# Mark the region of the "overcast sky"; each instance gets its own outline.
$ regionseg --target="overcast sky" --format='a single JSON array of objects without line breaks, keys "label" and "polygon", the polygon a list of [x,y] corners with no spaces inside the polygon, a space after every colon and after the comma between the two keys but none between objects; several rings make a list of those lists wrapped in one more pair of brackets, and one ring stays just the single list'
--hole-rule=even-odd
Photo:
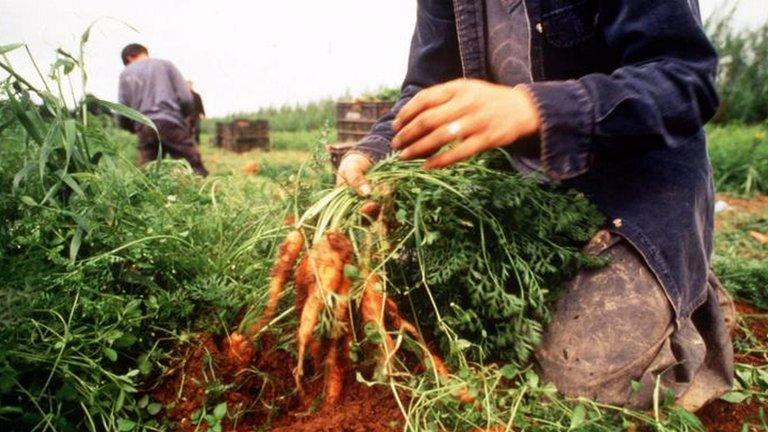
[{"label": "overcast sky", "polygon": [[[337,96],[349,91],[355,94],[385,85],[399,85],[405,70],[408,46],[415,19],[415,0],[283,0],[279,1],[141,0],[0,0],[0,45],[16,42],[27,42],[39,62],[47,66],[52,60],[54,50],[59,47],[75,50],[80,35],[88,24],[101,17],[117,18],[134,26],[138,33],[115,21],[105,20],[97,24],[87,49],[90,76],[89,91],[105,99],[115,100],[118,75],[123,67],[119,58],[120,49],[127,43],[138,42],[148,46],[152,55],[173,61],[187,78],[193,80],[205,101],[209,114],[215,115],[254,110],[261,106],[310,101],[327,96]],[[736,14],[739,25],[754,26],[768,20],[768,0],[742,0]],[[28,74],[32,70],[19,51],[10,57],[14,65]],[[700,0],[704,16],[721,7],[721,0]]]}]

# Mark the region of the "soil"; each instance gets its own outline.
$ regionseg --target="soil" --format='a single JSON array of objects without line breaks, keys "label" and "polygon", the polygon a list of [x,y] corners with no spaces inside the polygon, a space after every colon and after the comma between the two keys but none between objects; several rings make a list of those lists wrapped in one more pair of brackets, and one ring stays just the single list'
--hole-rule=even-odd
[{"label": "soil", "polygon": [[165,374],[158,378],[157,385],[151,393],[154,399],[166,406],[164,418],[172,425],[172,429],[186,432],[210,430],[206,422],[197,420],[196,414],[206,405],[210,411],[217,403],[227,401],[227,417],[222,423],[222,430],[230,432],[263,431],[286,432],[323,431],[356,432],[361,431],[382,432],[402,429],[403,416],[389,388],[373,387],[357,382],[353,373],[347,376],[342,397],[336,405],[322,408],[323,380],[320,378],[306,381],[304,398],[298,398],[292,371],[296,363],[294,355],[275,346],[276,338],[263,335],[257,347],[237,333],[222,339],[205,332],[180,349],[176,359]]},{"label": "soil", "polygon": [[746,199],[723,194],[717,194],[717,200],[722,200],[728,203],[733,209],[754,215],[760,215],[768,213],[768,196],[764,195],[759,195]]},{"label": "soil", "polygon": [[[754,425],[754,429],[747,430],[757,430],[761,422],[759,415],[760,408],[765,408],[761,402],[754,399],[740,404],[735,404],[720,400],[714,401],[701,409],[696,413],[709,431],[726,432],[742,432],[744,423]],[[736,301],[737,312],[745,324],[755,336],[759,338],[764,346],[768,346],[768,316],[766,312],[746,303]],[[768,359],[754,355],[736,353],[735,362],[760,366],[768,364]],[[738,326],[734,334],[734,340],[745,337],[744,333]],[[744,315],[762,315],[748,317]]]},{"label": "soil", "polygon": [[760,425],[759,410],[761,404],[755,400],[750,403],[733,404],[722,400],[718,400],[711,403],[697,412],[697,415],[704,424],[708,431],[717,432],[742,432],[744,424],[751,424],[756,427],[750,430],[758,430],[756,425]]},{"label": "soil", "polygon": [[[274,421],[270,430],[274,432],[386,432],[402,430],[403,424],[403,416],[389,388],[378,386],[369,387],[356,381],[354,376],[348,376],[345,385],[345,392],[338,404],[330,407],[325,407],[318,411],[307,415],[306,410],[301,408],[285,413]],[[316,386],[315,394],[321,393],[321,386]]]},{"label": "soil", "polygon": [[745,214],[753,216],[759,216],[768,214],[768,196],[764,195],[758,195],[749,199],[741,198],[723,194],[718,194],[716,198],[729,204],[730,208],[722,212],[718,213],[715,222],[715,229],[720,230],[728,227],[733,224],[734,214]]},{"label": "soil", "polygon": [[[293,353],[280,348],[277,337],[269,334],[262,334],[256,343],[236,332],[225,338],[203,333],[181,347],[165,373],[157,379],[156,384],[150,394],[166,407],[163,416],[172,425],[171,429],[186,432],[210,430],[207,424],[196,416],[204,406],[210,410],[219,403],[227,401],[227,416],[222,422],[222,430],[230,432],[262,431],[283,432],[368,432],[383,432],[403,430],[403,415],[390,389],[379,385],[369,386],[357,381],[353,372],[347,373],[341,398],[335,405],[326,406],[322,404],[324,381],[321,374],[308,374],[304,381],[304,397],[298,397],[293,375],[296,359]],[[697,414],[708,430],[722,432],[741,432],[744,424],[760,425],[759,413],[762,403],[754,399],[737,405],[719,399],[702,408]],[[768,315],[763,311],[743,302],[737,302],[736,307],[742,323],[768,347]],[[768,364],[767,358],[743,353],[736,356],[736,361],[758,366]],[[745,338],[745,334],[739,326],[734,334],[734,339]],[[402,395],[403,403],[408,406],[407,395]]]}]

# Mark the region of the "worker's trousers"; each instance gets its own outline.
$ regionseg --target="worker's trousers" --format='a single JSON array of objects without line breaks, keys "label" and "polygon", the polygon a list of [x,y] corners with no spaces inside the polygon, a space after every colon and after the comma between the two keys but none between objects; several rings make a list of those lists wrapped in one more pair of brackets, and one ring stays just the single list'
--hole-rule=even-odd
[{"label": "worker's trousers", "polygon": [[139,164],[142,165],[150,161],[158,159],[161,149],[163,156],[169,156],[176,159],[186,159],[194,171],[203,176],[207,176],[208,172],[203,164],[200,152],[198,148],[195,144],[187,128],[168,121],[157,120],[155,123],[157,132],[151,128],[143,125],[139,127],[137,132],[139,141]]},{"label": "worker's trousers", "polygon": [[733,350],[730,333],[735,317],[733,302],[712,272],[708,279],[708,299],[689,317],[678,320],[662,287],[640,254],[624,239],[607,231],[601,231],[587,246],[588,253],[609,258],[609,264],[601,268],[581,271],[570,283],[557,303],[553,318],[536,353],[537,362],[543,377],[568,396],[585,396],[606,403],[647,409],[653,402],[654,391],[658,389],[661,401],[672,391],[679,405],[693,411],[731,389],[733,380]]}]

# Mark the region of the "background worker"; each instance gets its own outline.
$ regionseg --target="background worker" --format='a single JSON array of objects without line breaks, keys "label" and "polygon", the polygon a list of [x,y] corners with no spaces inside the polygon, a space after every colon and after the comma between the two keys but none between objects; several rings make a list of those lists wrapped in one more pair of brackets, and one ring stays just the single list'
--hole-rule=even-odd
[{"label": "background worker", "polygon": [[193,98],[192,112],[189,117],[189,122],[191,133],[194,138],[196,144],[200,145],[201,122],[205,117],[205,111],[202,99],[199,93],[196,92],[194,88],[194,83],[191,81],[187,81],[191,93]]},{"label": "background worker", "polygon": [[567,395],[588,397],[612,404],[650,407],[657,382],[663,395],[669,390],[683,407],[693,411],[731,389],[733,378],[733,351],[728,329],[733,320],[733,304],[709,269],[712,250],[713,216],[713,183],[703,127],[719,105],[713,82],[718,57],[703,32],[696,0],[521,0],[419,0],[416,28],[411,45],[409,63],[399,102],[341,162],[337,177],[367,196],[372,191],[363,174],[377,161],[396,150],[402,159],[426,158],[425,168],[443,168],[488,150],[504,148],[513,155],[516,169],[583,192],[612,223],[592,240],[586,251],[611,259],[606,267],[582,271],[567,285],[535,356],[542,376]]},{"label": "background worker", "polygon": [[150,57],[147,48],[138,44],[129,44],[121,51],[121,58],[125,67],[119,78],[119,102],[140,112],[152,120],[157,128],[157,133],[150,127],[136,123],[125,117],[120,117],[120,125],[125,129],[137,134],[139,143],[139,164],[142,165],[149,161],[157,159],[160,151],[174,158],[185,158],[195,172],[203,176],[209,174],[203,164],[199,150],[194,144],[185,118],[193,110],[193,98],[187,84],[176,67],[169,61]]}]

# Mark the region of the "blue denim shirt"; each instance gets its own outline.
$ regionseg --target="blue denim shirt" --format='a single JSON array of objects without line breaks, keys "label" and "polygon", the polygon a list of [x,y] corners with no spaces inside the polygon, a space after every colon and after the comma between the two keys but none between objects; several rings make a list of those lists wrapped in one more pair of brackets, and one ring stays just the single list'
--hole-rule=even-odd
[{"label": "blue denim shirt", "polygon": [[[705,283],[712,247],[713,215],[713,185],[703,126],[719,105],[713,81],[718,57],[701,28],[697,0],[504,0],[508,11],[524,2],[530,29],[530,59],[533,82],[526,85],[536,101],[543,122],[539,138],[541,170],[550,179],[581,191],[612,221],[611,229],[631,242],[644,257],[666,291],[679,320],[688,316],[706,299]],[[378,159],[389,153],[393,131],[391,123],[398,111],[421,89],[460,77],[488,79],[484,0],[419,0],[416,28],[412,40],[407,74],[402,85],[401,98],[388,115],[382,117],[356,149]]]}]

